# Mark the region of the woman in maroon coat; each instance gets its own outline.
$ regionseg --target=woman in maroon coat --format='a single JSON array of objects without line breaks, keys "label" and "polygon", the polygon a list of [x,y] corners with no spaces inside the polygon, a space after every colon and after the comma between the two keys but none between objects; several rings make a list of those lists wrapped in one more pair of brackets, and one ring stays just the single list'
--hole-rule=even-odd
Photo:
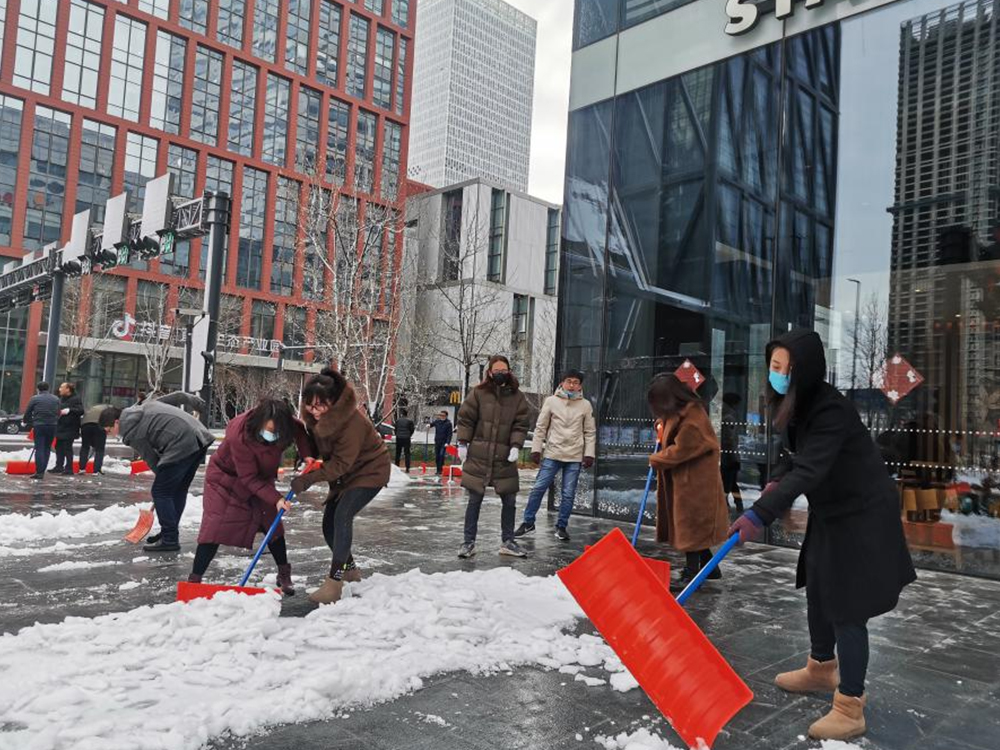
[{"label": "woman in maroon coat", "polygon": [[[277,473],[285,450],[294,442],[301,457],[313,456],[313,451],[304,427],[294,416],[291,408],[285,402],[263,398],[254,409],[238,416],[228,424],[224,440],[210,462],[205,476],[202,520],[194,562],[189,581],[199,583],[221,544],[251,549],[257,533],[266,533],[280,508],[288,512],[291,506],[275,488]],[[268,546],[278,568],[277,583],[286,595],[294,594],[283,529],[280,523]]]}]

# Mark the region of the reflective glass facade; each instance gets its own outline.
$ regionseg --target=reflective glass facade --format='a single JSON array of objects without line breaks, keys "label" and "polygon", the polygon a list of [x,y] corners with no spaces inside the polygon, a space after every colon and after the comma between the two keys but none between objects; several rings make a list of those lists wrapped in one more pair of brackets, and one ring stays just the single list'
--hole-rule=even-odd
[{"label": "reflective glass facade", "polygon": [[[1000,135],[993,96],[1000,93],[995,7],[989,0],[950,5],[936,0],[904,0],[761,46],[570,112],[560,271],[558,366],[582,368],[599,422],[597,471],[581,475],[578,512],[634,520],[654,436],[644,394],[652,375],[691,363],[704,377],[699,388],[723,447],[723,467],[738,474],[740,493],[729,498],[732,509],[754,502],[780,452],[765,406],[765,342],[794,326],[817,330],[827,347],[828,379],[853,401],[898,483],[906,536],[918,565],[1000,578],[1000,438],[1000,199],[996,191]],[[773,543],[797,545],[805,532],[805,499],[768,533]],[[578,0],[577,33],[583,10],[615,27],[600,8],[621,12],[627,5]],[[720,47],[727,42],[721,26],[695,30]]]}]

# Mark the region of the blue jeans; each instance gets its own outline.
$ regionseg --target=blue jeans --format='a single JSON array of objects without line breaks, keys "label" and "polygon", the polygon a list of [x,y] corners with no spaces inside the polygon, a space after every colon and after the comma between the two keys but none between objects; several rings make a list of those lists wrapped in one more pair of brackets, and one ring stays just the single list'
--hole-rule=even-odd
[{"label": "blue jeans", "polygon": [[202,450],[178,462],[158,467],[156,471],[151,493],[164,544],[177,544],[179,539],[179,523],[186,504],[188,490],[207,451]]},{"label": "blue jeans", "polygon": [[446,458],[448,443],[435,443],[435,452],[436,470],[438,474],[442,473]]},{"label": "blue jeans", "polygon": [[34,436],[36,475],[44,475],[47,469],[51,452],[51,447],[52,443],[55,438],[56,428],[55,424],[50,426],[37,426],[33,428]]},{"label": "blue jeans", "polygon": [[549,489],[559,471],[562,471],[561,498],[557,527],[566,529],[573,507],[577,484],[581,468],[581,462],[568,462],[545,458],[542,462],[528,501],[524,514],[524,523],[534,525],[543,498]]}]

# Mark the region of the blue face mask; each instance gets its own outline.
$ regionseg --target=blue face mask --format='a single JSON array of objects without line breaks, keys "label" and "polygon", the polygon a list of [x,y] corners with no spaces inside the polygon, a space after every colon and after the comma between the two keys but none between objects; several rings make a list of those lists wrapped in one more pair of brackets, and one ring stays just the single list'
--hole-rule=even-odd
[{"label": "blue face mask", "polygon": [[769,371],[769,382],[772,388],[780,395],[785,395],[788,393],[790,386],[790,374],[785,375],[775,371]]},{"label": "blue face mask", "polygon": [[265,429],[266,430],[261,430],[259,434],[262,440],[268,443],[273,443],[277,442],[279,436],[275,433]]}]

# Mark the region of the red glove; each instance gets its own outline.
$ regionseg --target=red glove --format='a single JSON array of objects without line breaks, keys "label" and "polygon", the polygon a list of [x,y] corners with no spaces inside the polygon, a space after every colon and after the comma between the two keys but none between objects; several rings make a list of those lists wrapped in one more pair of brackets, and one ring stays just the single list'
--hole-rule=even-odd
[{"label": "red glove", "polygon": [[594,457],[589,456],[585,456],[582,461],[582,465],[584,469],[589,469],[593,466],[594,462]]}]

